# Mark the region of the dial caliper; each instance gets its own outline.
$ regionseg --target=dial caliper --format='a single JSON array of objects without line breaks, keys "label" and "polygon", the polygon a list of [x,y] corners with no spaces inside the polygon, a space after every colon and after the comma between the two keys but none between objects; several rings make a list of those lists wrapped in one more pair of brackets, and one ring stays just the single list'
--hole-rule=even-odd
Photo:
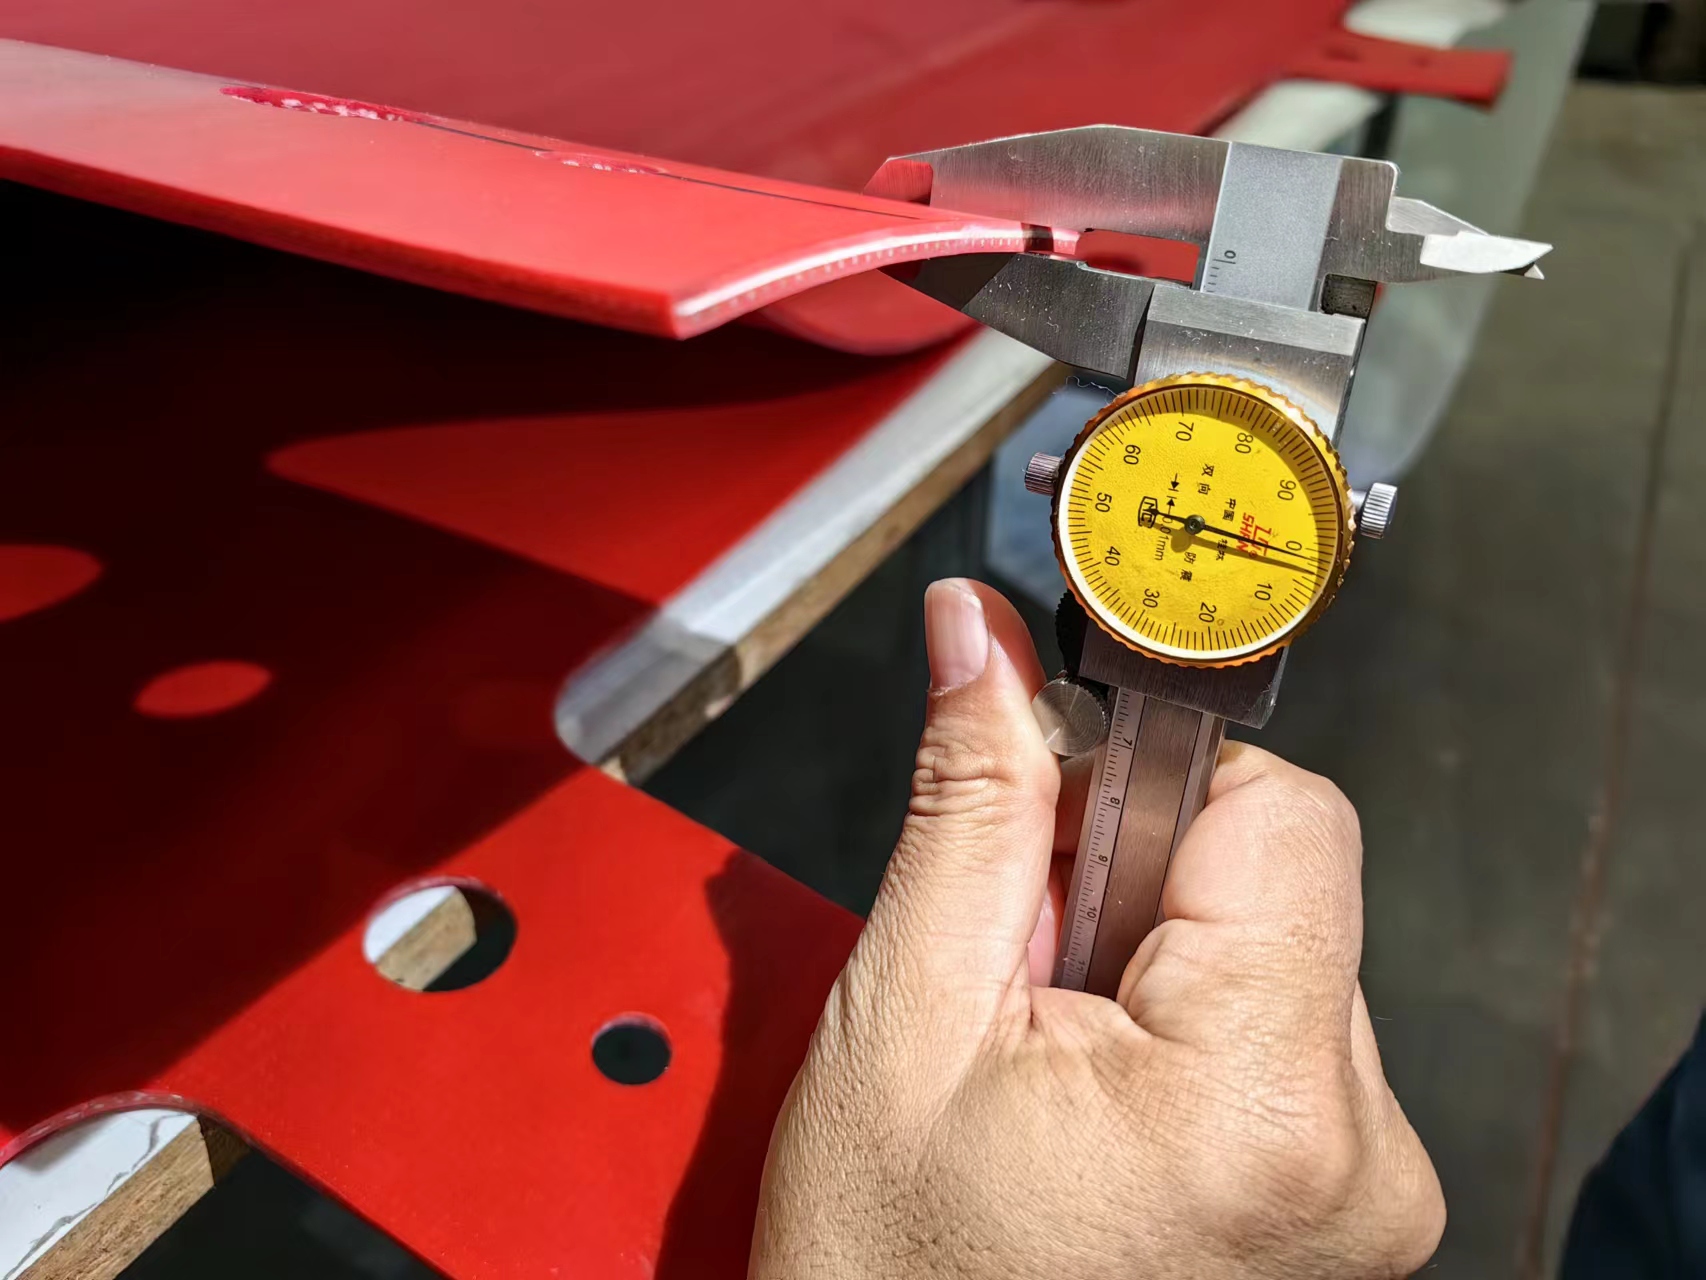
[{"label": "dial caliper", "polygon": [[[1054,984],[1113,996],[1132,954],[1161,916],[1162,886],[1179,839],[1204,803],[1227,720],[1259,729],[1273,711],[1288,645],[1326,609],[1346,571],[1354,537],[1384,534],[1397,492],[1388,484],[1353,493],[1334,448],[1378,285],[1501,272],[1537,277],[1548,245],[1488,234],[1424,202],[1394,195],[1398,170],[1391,163],[1110,126],[1097,126],[989,141],[888,160],[867,190],[1035,225],[1040,252],[941,257],[899,276],[914,287],[1066,363],[1132,385],[1085,425],[1064,457],[1033,456],[1025,485],[1052,498],[1052,531],[1067,590],[1058,620],[1067,671],[1038,695],[1035,708],[1050,743],[1061,755],[1094,754],[1094,788],[1083,819]],[[1192,286],[1092,267],[1072,257],[1078,235],[1093,229],[1195,243],[1199,259]]]}]

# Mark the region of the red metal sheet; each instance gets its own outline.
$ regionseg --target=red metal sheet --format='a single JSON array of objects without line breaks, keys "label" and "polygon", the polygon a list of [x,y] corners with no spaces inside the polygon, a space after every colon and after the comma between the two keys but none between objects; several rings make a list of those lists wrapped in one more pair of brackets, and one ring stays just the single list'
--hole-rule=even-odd
[{"label": "red metal sheet", "polygon": [[[592,769],[582,769],[436,871],[434,881],[473,882],[497,891],[519,921],[513,952],[491,978],[460,991],[421,995],[390,984],[363,960],[359,930],[349,930],[215,1029],[189,1052],[109,1103],[184,1106],[223,1118],[458,1280],[490,1276],[686,1280],[743,1276],[768,1133],[828,991],[855,938],[859,921],[726,841]],[[647,1086],[615,1084],[593,1066],[592,1039],[610,1021],[634,1014],[663,1027],[673,1049],[669,1069]]]},{"label": "red metal sheet", "polygon": [[[125,4],[0,8],[0,31],[316,88],[286,91],[0,42],[0,175],[424,283],[612,325],[685,336],[771,303],[768,324],[820,342],[873,354],[917,348],[964,329],[964,319],[884,280],[841,280],[887,261],[1024,244],[1014,225],[705,168],[706,161],[753,173],[856,189],[886,156],[986,136],[1104,121],[1186,131],[1202,130],[1281,73],[1490,100],[1503,82],[1503,55],[1415,49],[1339,31],[1340,0],[1281,6],[1156,0],[1115,4],[1006,3],[994,13],[954,2],[808,7],[784,23],[762,6],[732,16],[712,5],[681,9],[667,22],[640,6],[479,11],[476,34],[463,6],[411,6],[406,22],[382,0],[325,12],[301,4],[250,13],[241,22],[192,1],[140,24]],[[408,42],[440,39],[456,59],[403,57]],[[572,22],[576,40],[565,48],[541,41],[540,23]],[[500,120],[505,127],[469,125],[426,108]],[[528,79],[538,57],[549,56],[554,74]],[[888,39],[847,39],[848,30],[887,32]],[[599,50],[596,74],[587,75],[585,48]],[[775,95],[805,73],[785,107]],[[740,73],[756,56],[768,72]],[[628,24],[653,22],[641,41]],[[818,297],[793,296],[832,281]]]},{"label": "red metal sheet", "polygon": [[[676,815],[577,764],[551,732],[551,700],[565,673],[626,630],[832,461],[937,368],[947,351],[874,362],[739,328],[684,342],[652,339],[491,307],[16,188],[3,192],[7,224],[35,250],[9,283],[11,303],[32,316],[0,398],[0,590],[0,838],[12,906],[0,959],[17,978],[0,989],[0,1128],[11,1156],[36,1124],[85,1104],[164,1091],[214,1110],[457,1274],[541,1274],[537,1260],[600,1257],[599,1275],[655,1255],[664,1231],[726,1261],[743,1250],[765,1128],[854,922]],[[441,998],[397,991],[364,965],[354,935],[368,909],[403,882],[450,873],[481,877],[515,906],[521,938],[493,982]],[[669,1027],[681,1073],[606,1105],[587,1059],[589,1024],[636,1010]],[[670,456],[639,493],[615,486],[620,446],[643,426]],[[532,1190],[498,1179],[479,1191],[430,1171],[445,1160],[490,1176],[499,1156]],[[666,517],[611,540],[612,491]],[[470,1035],[453,1010],[536,1037],[531,1048]],[[475,1257],[510,1222],[522,1251]],[[346,1060],[371,1053],[394,1068],[382,1083]],[[519,1219],[567,1219],[552,1245]],[[615,1132],[644,1150],[598,1144]]]},{"label": "red metal sheet", "polygon": [[246,88],[206,77],[14,42],[0,42],[0,175],[416,282],[599,323],[677,337],[696,334],[802,288],[891,262],[944,253],[1023,248],[1028,239],[1018,224],[588,148],[354,102]]},{"label": "red metal sheet", "polygon": [[0,0],[0,36],[97,52],[239,80],[385,103],[629,152],[855,190],[886,156],[1012,133],[1092,123],[1117,123],[1190,131],[1213,125],[1336,28],[1350,0],[912,0],[726,0],[720,3],[489,0],[476,6],[445,0],[308,0],[234,7],[226,0],[171,0],[139,7],[131,0],[81,0],[76,5]]},{"label": "red metal sheet", "polygon": [[181,0],[139,8],[129,0],[86,0],[71,6],[0,0],[0,34],[245,80],[374,101],[695,163],[855,190],[885,157],[1003,134],[1102,122],[1187,131],[1209,128],[1263,86],[1284,75],[1318,76],[1386,90],[1484,98],[1500,74],[1495,55],[1420,49],[1348,35],[1337,26],[1349,0],[1103,0],[820,0],[804,5],[785,0],[686,5],[666,0],[618,5],[572,0],[546,6],[513,0],[471,6],[440,0],[312,0],[234,10],[223,0]]},{"label": "red metal sheet", "polygon": [[1318,43],[1304,50],[1286,67],[1288,77],[1347,83],[1376,92],[1422,94],[1455,99],[1471,105],[1490,107],[1503,91],[1513,61],[1508,51],[1459,48],[1438,49],[1341,30],[1328,33]]}]

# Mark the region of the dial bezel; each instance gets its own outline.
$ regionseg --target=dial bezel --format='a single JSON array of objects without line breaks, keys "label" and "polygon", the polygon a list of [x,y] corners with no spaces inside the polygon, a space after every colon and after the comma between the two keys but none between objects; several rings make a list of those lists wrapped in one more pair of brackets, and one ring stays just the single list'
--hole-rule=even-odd
[{"label": "dial bezel", "polygon": [[[1086,423],[1063,459],[1052,505],[1051,527],[1057,558],[1069,589],[1095,624],[1129,649],[1172,665],[1207,668],[1230,667],[1260,660],[1293,642],[1321,615],[1337,593],[1350,559],[1356,526],[1347,476],[1330,441],[1301,409],[1276,391],[1250,380],[1228,375],[1198,372],[1165,376],[1145,382],[1114,398]],[[1205,386],[1241,394],[1265,405],[1291,426],[1320,456],[1330,480],[1340,534],[1332,563],[1310,605],[1284,631],[1240,649],[1207,656],[1154,642],[1134,632],[1104,608],[1084,581],[1079,568],[1068,552],[1069,540],[1065,535],[1066,501],[1084,447],[1112,417],[1131,404],[1168,389]]]}]

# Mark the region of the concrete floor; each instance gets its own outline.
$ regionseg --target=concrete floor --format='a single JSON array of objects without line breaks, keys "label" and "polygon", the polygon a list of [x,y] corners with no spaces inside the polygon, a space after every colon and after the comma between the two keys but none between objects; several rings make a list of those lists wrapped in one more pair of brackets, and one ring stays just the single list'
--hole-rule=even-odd
[{"label": "concrete floor", "polygon": [[[1259,741],[1339,781],[1364,817],[1368,922],[1364,980],[1391,1080],[1442,1172],[1452,1219],[1432,1269],[1456,1278],[1550,1275],[1579,1177],[1685,1044],[1706,993],[1706,869],[1699,833],[1706,825],[1706,663],[1706,261],[1706,92],[1584,85],[1573,91],[1521,233],[1557,242],[1544,285],[1505,282],[1449,419],[1403,490],[1394,536],[1361,549],[1341,601],[1295,653],[1276,718]],[[650,790],[856,910],[868,906],[902,812],[926,683],[918,595],[933,576],[980,572],[985,489],[974,484],[650,784]],[[133,1276],[304,1275],[400,1279],[428,1272],[277,1170],[263,1167],[224,1184],[133,1268]]]}]

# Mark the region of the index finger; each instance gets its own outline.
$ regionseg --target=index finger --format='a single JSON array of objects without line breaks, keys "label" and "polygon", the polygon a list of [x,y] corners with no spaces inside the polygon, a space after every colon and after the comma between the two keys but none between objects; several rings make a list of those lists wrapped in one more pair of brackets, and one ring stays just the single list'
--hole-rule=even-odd
[{"label": "index finger", "polygon": [[1200,1033],[1272,1036],[1325,1036],[1333,1043],[1347,1035],[1362,945],[1361,840],[1355,810],[1332,783],[1247,744],[1229,743],[1223,749],[1206,805],[1179,844],[1161,899],[1166,921],[1149,936],[1126,972],[1120,1000],[1143,1026],[1166,1038],[1198,1038]]}]

